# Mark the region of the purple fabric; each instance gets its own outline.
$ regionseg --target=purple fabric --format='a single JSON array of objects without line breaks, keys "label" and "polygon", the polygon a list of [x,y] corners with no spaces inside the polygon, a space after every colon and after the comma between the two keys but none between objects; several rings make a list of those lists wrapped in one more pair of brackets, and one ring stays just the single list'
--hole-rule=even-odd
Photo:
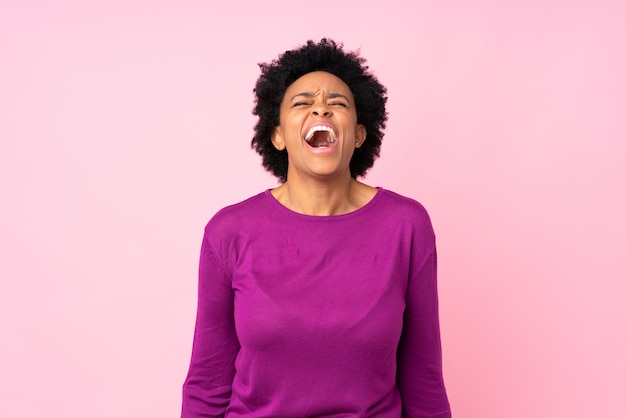
[{"label": "purple fabric", "polygon": [[451,416],[442,376],[436,277],[436,254],[434,233],[427,213],[421,205],[413,200],[380,188],[374,198],[358,211],[336,216],[311,216],[295,213],[284,207],[267,191],[217,213],[206,226],[200,257],[198,311],[190,369],[183,387],[182,417],[394,417],[446,418]]}]

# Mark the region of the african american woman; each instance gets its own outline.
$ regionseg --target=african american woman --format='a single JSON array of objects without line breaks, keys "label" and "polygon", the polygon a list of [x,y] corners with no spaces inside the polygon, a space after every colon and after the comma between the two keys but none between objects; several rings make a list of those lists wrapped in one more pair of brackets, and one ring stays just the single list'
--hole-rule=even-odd
[{"label": "african american woman", "polygon": [[206,225],[200,256],[198,309],[190,368],[183,389],[182,417],[382,417],[449,418],[451,414],[443,379],[438,307],[435,236],[428,214],[420,203],[391,191],[358,182],[378,157],[387,117],[387,90],[370,71],[358,52],[345,52],[342,45],[326,38],[286,52],[270,63],[261,64],[261,74],[256,84],[254,113],[258,118],[251,146],[261,155],[264,167],[278,178],[280,185],[220,211]]}]

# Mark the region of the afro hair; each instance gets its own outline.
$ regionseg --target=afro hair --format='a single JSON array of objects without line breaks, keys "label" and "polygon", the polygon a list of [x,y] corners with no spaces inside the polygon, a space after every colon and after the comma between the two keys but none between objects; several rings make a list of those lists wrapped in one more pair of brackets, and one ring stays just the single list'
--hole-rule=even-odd
[{"label": "afro hair", "polygon": [[280,106],[285,92],[292,83],[305,74],[316,71],[324,71],[339,77],[350,88],[355,101],[358,123],[366,127],[367,139],[360,148],[357,148],[350,162],[350,171],[353,178],[364,176],[368,169],[372,167],[375,159],[380,155],[380,148],[387,117],[386,104],[387,100],[386,89],[369,70],[365,59],[359,56],[359,52],[345,52],[342,45],[325,38],[318,43],[310,40],[300,48],[286,51],[270,63],[260,63],[261,74],[254,89],[255,101],[252,114],[258,117],[251,145],[262,157],[263,166],[283,183],[287,181],[288,156],[286,150],[278,151],[271,142],[271,134],[274,128],[279,125]]}]

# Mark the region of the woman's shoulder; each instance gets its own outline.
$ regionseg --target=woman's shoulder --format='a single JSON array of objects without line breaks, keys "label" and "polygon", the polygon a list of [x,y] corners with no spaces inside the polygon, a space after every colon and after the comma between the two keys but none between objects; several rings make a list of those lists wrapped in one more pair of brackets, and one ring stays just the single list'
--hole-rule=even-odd
[{"label": "woman's shoulder", "polygon": [[421,217],[429,219],[429,215],[428,212],[422,203],[412,198],[387,189],[379,188],[379,193],[381,193],[381,201],[383,204],[383,208],[392,211],[397,215],[401,215],[404,214],[411,217]]},{"label": "woman's shoulder", "polygon": [[209,220],[204,231],[212,233],[209,235],[223,235],[241,228],[247,223],[253,222],[259,218],[268,209],[264,207],[267,203],[266,192],[262,192],[241,201],[224,207],[215,213]]},{"label": "woman's shoulder", "polygon": [[254,210],[260,208],[266,201],[266,191],[263,191],[236,203],[224,207],[214,214],[211,220],[232,217],[239,217],[244,215],[248,215],[250,210]]},{"label": "woman's shoulder", "polygon": [[384,228],[391,230],[401,228],[405,231],[411,231],[412,234],[421,239],[426,239],[434,236],[434,231],[430,216],[424,205],[418,201],[410,197],[386,189],[382,189],[378,192],[381,193],[380,200],[375,217],[380,220],[376,222]]}]

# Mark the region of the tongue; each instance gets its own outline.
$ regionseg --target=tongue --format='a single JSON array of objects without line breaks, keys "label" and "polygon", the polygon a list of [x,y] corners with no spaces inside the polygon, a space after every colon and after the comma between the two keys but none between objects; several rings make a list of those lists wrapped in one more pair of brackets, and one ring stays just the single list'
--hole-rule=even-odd
[{"label": "tongue", "polygon": [[309,143],[311,146],[316,147],[326,147],[330,145],[330,136],[329,132],[325,131],[319,131],[314,133],[313,137]]}]

